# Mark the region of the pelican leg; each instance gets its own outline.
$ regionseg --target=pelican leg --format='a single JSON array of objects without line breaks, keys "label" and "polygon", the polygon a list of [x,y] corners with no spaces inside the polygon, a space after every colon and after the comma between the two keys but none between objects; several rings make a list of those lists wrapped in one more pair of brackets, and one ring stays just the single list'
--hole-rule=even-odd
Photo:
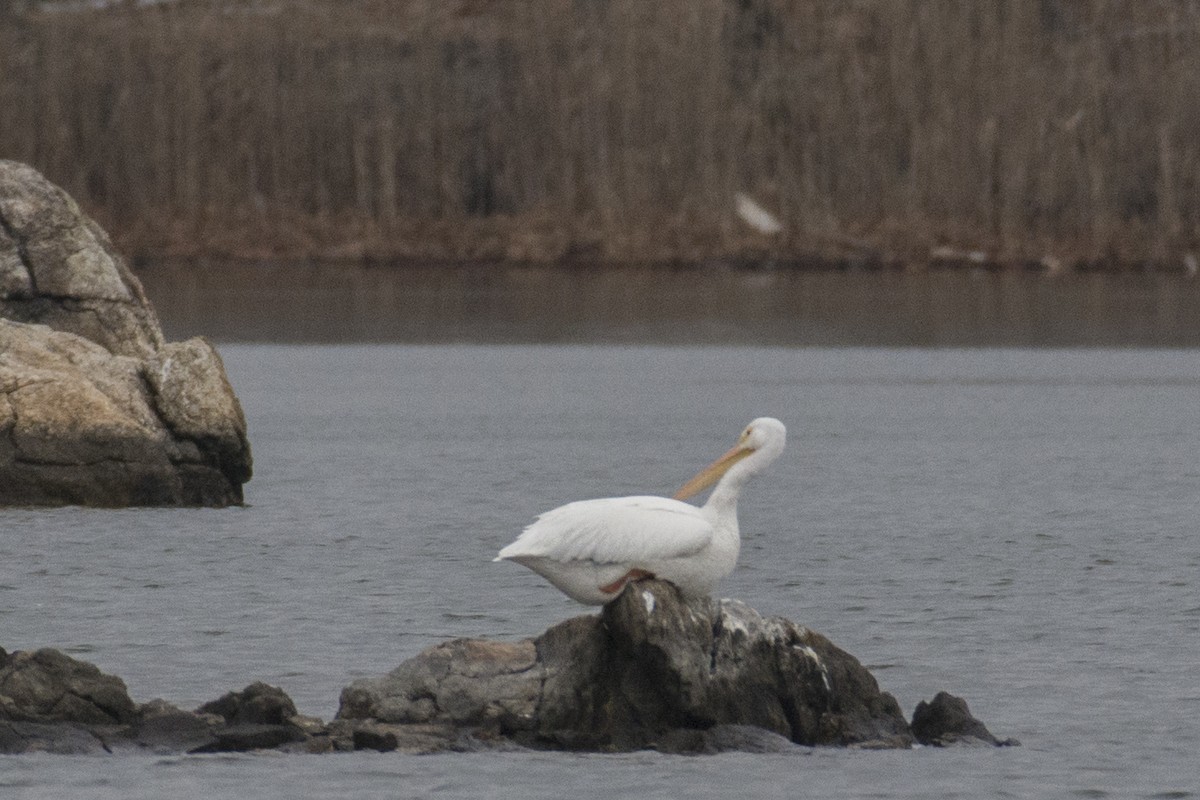
[{"label": "pelican leg", "polygon": [[637,568],[631,568],[625,575],[609,584],[600,587],[601,592],[607,594],[615,594],[621,590],[628,582],[640,580],[648,578],[655,578],[654,574],[648,571]]}]

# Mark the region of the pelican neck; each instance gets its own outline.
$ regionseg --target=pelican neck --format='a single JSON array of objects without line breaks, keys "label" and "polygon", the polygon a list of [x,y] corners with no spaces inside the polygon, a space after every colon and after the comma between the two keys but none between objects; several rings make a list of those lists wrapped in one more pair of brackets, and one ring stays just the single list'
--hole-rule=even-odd
[{"label": "pelican neck", "polygon": [[716,485],[704,505],[719,514],[726,512],[736,513],[738,497],[742,488],[755,470],[745,468],[747,462],[743,461],[727,472]]}]

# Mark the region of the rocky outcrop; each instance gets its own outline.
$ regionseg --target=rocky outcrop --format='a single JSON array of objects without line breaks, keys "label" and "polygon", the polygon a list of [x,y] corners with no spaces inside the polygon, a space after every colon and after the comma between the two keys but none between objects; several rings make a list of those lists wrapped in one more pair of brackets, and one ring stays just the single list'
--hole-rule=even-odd
[{"label": "rocky outcrop", "polygon": [[0,649],[0,720],[44,723],[65,722],[100,725],[117,725],[131,722],[135,715],[135,705],[128,695],[124,682],[116,677],[103,674],[93,665],[73,659],[57,650],[43,649],[33,652],[19,652],[10,656]]},{"label": "rocky outcrop", "polygon": [[260,749],[282,749],[306,752],[332,749],[331,739],[320,721],[298,715],[291,700],[280,689],[256,682],[241,692],[230,693],[194,711],[185,711],[159,699],[139,706],[132,701],[122,680],[102,673],[95,666],[50,649],[8,654],[0,649],[0,754],[39,752],[73,754],[149,751],[163,753],[233,752]]},{"label": "rocky outcrop", "polygon": [[0,648],[0,753],[19,753],[35,751],[59,753],[85,753],[105,750],[105,732],[134,722],[138,714],[135,705],[129,697],[124,683],[118,678],[102,674],[94,665],[72,659],[59,651],[48,649],[9,655]]},{"label": "rocky outcrop", "polygon": [[106,233],[80,210],[74,200],[28,165],[0,160],[0,315],[14,321],[45,324],[57,330],[75,333],[98,344],[115,354],[143,357],[151,356],[164,343],[157,318],[140,284],[113,247]]},{"label": "rocky outcrop", "polygon": [[914,712],[911,727],[915,740],[922,745],[942,747],[958,745],[1012,746],[1020,744],[1014,739],[998,740],[985,725],[971,714],[966,701],[946,692],[939,692],[931,702],[920,701]]},{"label": "rocky outcrop", "polygon": [[819,634],[780,618],[766,618],[737,601],[686,600],[668,583],[649,581],[631,585],[598,615],[571,618],[534,639],[513,643],[460,639],[434,646],[381,677],[357,680],[343,691],[337,718],[329,723],[300,715],[283,690],[258,682],[188,712],[159,699],[136,706],[122,681],[52,649],[9,655],[0,650],[0,753],[48,752],[65,753],[114,752],[203,753],[267,749],[313,753],[358,750],[422,753],[533,748],[602,751],[646,749],[689,754],[726,752],[787,753],[806,745],[906,749],[916,741],[940,746],[965,743],[1016,744],[996,740],[959,699],[945,693],[918,707],[911,729],[894,701],[856,659]]},{"label": "rocky outcrop", "polygon": [[579,617],[553,627],[538,638],[513,644],[474,640],[456,640],[433,647],[383,677],[358,680],[343,691],[338,720],[370,720],[376,731],[406,742],[410,726],[418,726],[426,738],[431,727],[452,732],[456,741],[465,734],[487,740],[503,739],[526,746],[586,750],[631,750],[651,747],[669,751],[706,752],[723,749],[778,749],[782,744],[872,747],[909,747],[913,737],[894,699],[881,691],[871,674],[854,658],[821,635],[780,618],[765,618],[739,601],[685,600],[671,584],[649,580],[632,586],[597,616]]},{"label": "rocky outcrop", "polygon": [[28,166],[0,160],[0,505],[228,505],[242,502],[242,486],[251,476],[251,459],[244,416],[214,347],[202,337],[179,343],[165,343],[154,312],[141,287],[100,228],[80,211],[71,198]]}]

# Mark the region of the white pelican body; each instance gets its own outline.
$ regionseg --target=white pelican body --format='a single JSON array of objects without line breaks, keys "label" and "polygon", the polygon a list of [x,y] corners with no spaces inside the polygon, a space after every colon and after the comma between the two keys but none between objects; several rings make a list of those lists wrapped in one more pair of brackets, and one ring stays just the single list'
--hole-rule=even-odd
[{"label": "white pelican body", "polygon": [[[541,514],[515,541],[500,551],[496,560],[513,560],[536,572],[577,602],[601,606],[618,596],[628,581],[651,577],[670,580],[688,596],[708,596],[719,580],[734,570],[741,545],[735,508],[739,492],[746,481],[776,459],[785,447],[786,427],[776,419],[763,417],[748,424],[736,446],[682,487],[673,499],[650,495],[577,501]],[[716,482],[716,487],[702,508],[681,501]]]}]

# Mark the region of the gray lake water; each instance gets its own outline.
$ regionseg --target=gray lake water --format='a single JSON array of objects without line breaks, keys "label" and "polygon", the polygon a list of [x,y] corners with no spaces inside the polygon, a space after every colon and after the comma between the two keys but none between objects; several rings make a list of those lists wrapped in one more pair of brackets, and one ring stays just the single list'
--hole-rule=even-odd
[{"label": "gray lake water", "polygon": [[744,541],[740,565],[720,592],[816,629],[861,659],[906,711],[943,688],[963,697],[996,735],[1021,739],[1022,748],[869,752],[804,749],[793,757],[527,754],[131,757],[0,757],[0,796],[18,798],[564,797],[1189,797],[1200,791],[1200,350],[869,349],[732,347],[225,344],[221,350],[249,420],[256,465],[245,508],[222,510],[0,510],[0,644],[9,650],[56,646],[124,678],[137,701],[161,697],[188,708],[259,679],[284,687],[304,713],[332,717],[340,689],[356,677],[382,673],[429,645],[453,636],[526,637],[583,610],[521,567],[489,561],[536,513],[571,499],[636,493],[667,493],[726,448],[749,418],[776,415],[790,427],[789,451],[747,489],[740,512]]}]

